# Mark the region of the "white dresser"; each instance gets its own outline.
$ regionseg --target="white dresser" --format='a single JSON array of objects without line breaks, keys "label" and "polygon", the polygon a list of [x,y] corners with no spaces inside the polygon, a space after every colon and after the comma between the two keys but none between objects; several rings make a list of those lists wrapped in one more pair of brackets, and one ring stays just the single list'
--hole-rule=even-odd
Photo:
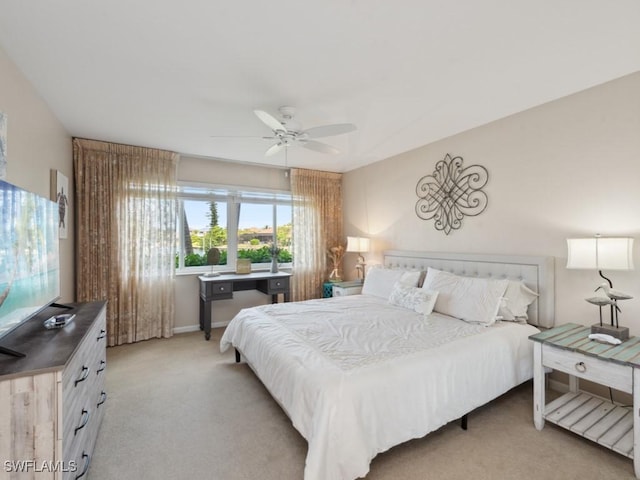
[{"label": "white dresser", "polygon": [[106,302],[94,302],[83,304],[73,304],[74,321],[64,328],[48,330],[42,326],[43,320],[54,314],[67,313],[53,307],[24,324],[2,340],[3,345],[26,354],[25,358],[15,358],[0,354],[0,456],[2,460],[0,467],[0,479],[18,478],[23,479],[74,479],[85,478],[105,408],[106,394],[104,388],[106,361]]}]

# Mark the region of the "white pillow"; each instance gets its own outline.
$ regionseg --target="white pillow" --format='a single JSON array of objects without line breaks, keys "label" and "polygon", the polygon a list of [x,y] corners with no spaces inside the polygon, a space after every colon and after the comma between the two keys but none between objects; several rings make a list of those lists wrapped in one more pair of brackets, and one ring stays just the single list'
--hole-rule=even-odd
[{"label": "white pillow", "polygon": [[431,291],[416,287],[403,285],[401,282],[396,282],[390,296],[388,301],[390,304],[413,310],[419,313],[427,314],[431,314],[437,298],[438,292]]},{"label": "white pillow", "polygon": [[495,322],[500,304],[508,284],[508,279],[498,280],[470,277],[464,277],[430,268],[429,268],[422,288],[439,292],[434,309],[435,311],[461,319],[465,321],[490,325]]},{"label": "white pillow", "polygon": [[527,312],[528,306],[535,301],[539,295],[530,289],[521,281],[513,280],[509,280],[508,286],[504,295],[504,300],[499,308],[498,315],[502,320],[513,321],[525,320],[528,319]]},{"label": "white pillow", "polygon": [[420,271],[408,272],[404,270],[381,268],[371,268],[368,272],[363,285],[362,294],[373,295],[388,300],[396,282],[400,282],[403,286],[417,286],[420,276]]}]

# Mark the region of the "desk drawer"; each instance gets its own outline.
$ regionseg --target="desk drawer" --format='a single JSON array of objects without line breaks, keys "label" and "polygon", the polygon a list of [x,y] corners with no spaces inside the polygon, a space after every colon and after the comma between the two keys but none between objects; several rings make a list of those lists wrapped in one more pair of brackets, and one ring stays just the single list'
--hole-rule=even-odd
[{"label": "desk drawer", "polygon": [[279,278],[275,279],[268,279],[268,289],[269,293],[280,293],[285,292],[289,290],[289,278]]},{"label": "desk drawer", "polygon": [[232,298],[233,294],[233,282],[211,282],[207,281],[201,283],[201,296],[206,300],[213,300],[228,299]]},{"label": "desk drawer", "polygon": [[579,353],[561,349],[548,345],[543,345],[542,354],[542,361],[543,365],[589,381],[609,386],[615,389],[628,393],[632,393],[633,374],[633,370],[631,366],[618,364]]}]

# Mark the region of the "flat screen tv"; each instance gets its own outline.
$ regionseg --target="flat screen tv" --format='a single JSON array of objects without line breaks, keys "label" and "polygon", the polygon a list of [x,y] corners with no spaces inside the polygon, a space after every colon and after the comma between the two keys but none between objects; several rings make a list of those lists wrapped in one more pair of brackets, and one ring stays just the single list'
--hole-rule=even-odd
[{"label": "flat screen tv", "polygon": [[18,355],[22,354],[2,346],[2,340],[13,330],[37,313],[57,300],[60,296],[58,221],[57,203],[4,181],[0,180],[0,353]]}]

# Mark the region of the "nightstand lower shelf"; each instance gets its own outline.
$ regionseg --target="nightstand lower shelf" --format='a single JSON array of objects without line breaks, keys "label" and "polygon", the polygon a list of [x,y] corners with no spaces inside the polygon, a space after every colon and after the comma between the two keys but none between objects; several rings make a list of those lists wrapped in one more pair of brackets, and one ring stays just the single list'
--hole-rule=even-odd
[{"label": "nightstand lower shelf", "polygon": [[574,393],[570,392],[547,404],[544,409],[544,416],[545,420],[558,425],[619,453],[633,459],[633,448],[634,436],[633,413],[631,408],[613,404],[603,399],[581,392]]}]

